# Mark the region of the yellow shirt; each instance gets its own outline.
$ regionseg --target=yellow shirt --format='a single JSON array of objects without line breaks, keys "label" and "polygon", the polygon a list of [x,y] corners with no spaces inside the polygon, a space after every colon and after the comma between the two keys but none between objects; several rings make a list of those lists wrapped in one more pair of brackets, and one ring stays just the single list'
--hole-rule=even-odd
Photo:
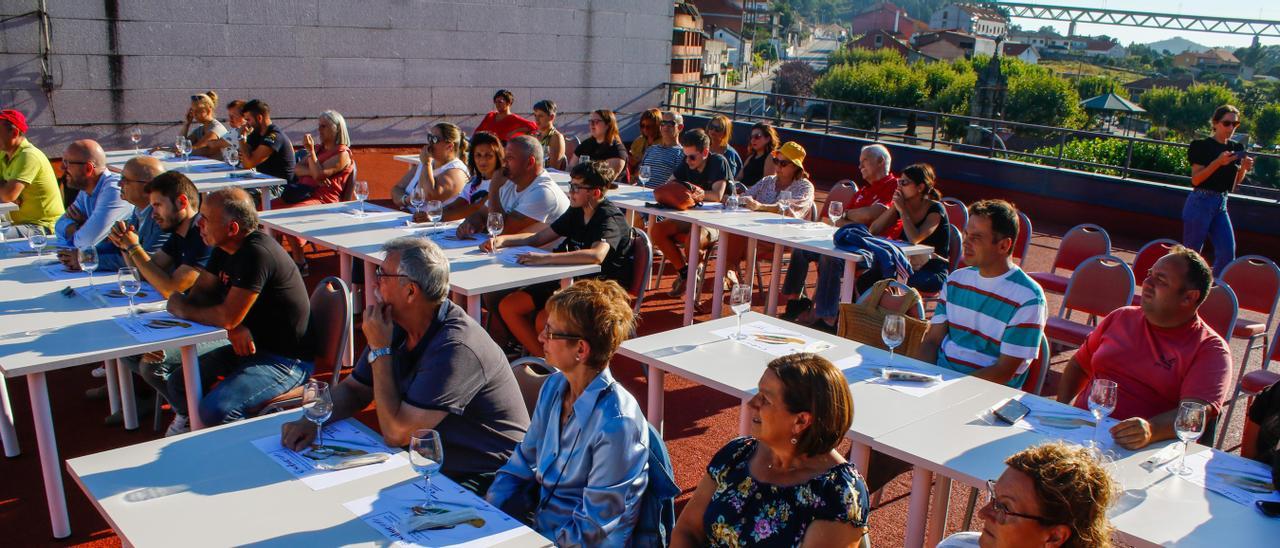
[{"label": "yellow shirt", "polygon": [[56,222],[65,213],[54,170],[46,155],[24,138],[12,155],[0,154],[0,179],[7,181],[20,181],[26,185],[19,196],[19,209],[10,213],[11,220],[16,224],[31,224],[40,225],[52,231]]}]

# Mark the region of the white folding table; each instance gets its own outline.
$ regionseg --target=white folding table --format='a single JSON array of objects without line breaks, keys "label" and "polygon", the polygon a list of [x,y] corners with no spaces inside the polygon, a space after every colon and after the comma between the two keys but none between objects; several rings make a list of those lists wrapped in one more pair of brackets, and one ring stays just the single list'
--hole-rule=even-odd
[{"label": "white folding table", "polygon": [[[195,185],[199,193],[203,195],[222,189],[234,187],[249,189],[279,186],[285,184],[284,180],[251,170],[240,169],[221,161],[193,155],[188,163],[184,163],[180,158],[162,160],[162,164],[166,170],[176,170],[187,176]],[[133,150],[107,151],[109,170],[120,172],[129,159],[137,156]],[[268,193],[261,192],[261,209],[265,211],[270,210],[270,198]]]}]

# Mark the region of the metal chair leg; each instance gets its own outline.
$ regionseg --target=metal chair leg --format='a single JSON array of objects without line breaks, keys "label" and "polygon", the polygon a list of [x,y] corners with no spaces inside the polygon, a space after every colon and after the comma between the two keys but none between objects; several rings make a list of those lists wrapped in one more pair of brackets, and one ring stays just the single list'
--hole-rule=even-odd
[{"label": "metal chair leg", "polygon": [[976,488],[972,488],[968,498],[967,506],[964,520],[961,529],[964,530],[969,530],[976,508],[977,499],[980,491]]}]

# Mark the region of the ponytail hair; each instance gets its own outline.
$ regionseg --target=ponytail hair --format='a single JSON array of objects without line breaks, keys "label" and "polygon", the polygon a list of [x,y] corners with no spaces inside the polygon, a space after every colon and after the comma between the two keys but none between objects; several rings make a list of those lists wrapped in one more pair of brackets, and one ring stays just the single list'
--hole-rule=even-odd
[{"label": "ponytail hair", "polygon": [[443,122],[435,125],[440,132],[443,141],[450,142],[455,145],[456,157],[466,162],[467,160],[467,144],[459,127],[451,123]]},{"label": "ponytail hair", "polygon": [[209,109],[213,111],[217,104],[218,96],[215,91],[210,90],[203,93],[200,93],[192,96],[192,102]]},{"label": "ponytail hair", "polygon": [[926,163],[917,163],[906,167],[902,171],[902,175],[917,184],[925,186],[923,194],[930,199],[938,202],[942,197],[936,186],[936,177],[935,172],[931,165]]}]

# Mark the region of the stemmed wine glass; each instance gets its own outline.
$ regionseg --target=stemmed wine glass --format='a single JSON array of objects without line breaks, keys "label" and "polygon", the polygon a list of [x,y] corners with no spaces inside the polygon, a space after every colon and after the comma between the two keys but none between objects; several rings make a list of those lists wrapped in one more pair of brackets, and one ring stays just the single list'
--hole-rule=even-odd
[{"label": "stemmed wine glass", "polygon": [[323,424],[331,417],[333,410],[333,402],[331,397],[328,383],[312,379],[303,388],[303,407],[306,419],[317,426],[317,442],[312,449],[324,450],[323,437]]},{"label": "stemmed wine glass", "polygon": [[1192,474],[1192,469],[1185,464],[1185,460],[1188,444],[1202,435],[1206,427],[1206,405],[1191,401],[1184,401],[1180,403],[1174,427],[1177,437],[1182,441],[1182,453],[1177,465],[1171,469],[1177,475],[1185,476]]},{"label": "stemmed wine glass", "polygon": [[844,211],[843,203],[835,201],[833,201],[828,204],[828,209],[827,213],[833,227],[839,219],[843,217]]},{"label": "stemmed wine glass", "polygon": [[129,136],[130,140],[135,148],[135,156],[140,155],[140,151],[139,146],[142,139],[142,132],[140,128],[135,125],[130,131]]},{"label": "stemmed wine glass", "polygon": [[48,242],[48,236],[41,230],[36,229],[31,235],[28,240],[28,244],[33,251],[35,251],[37,256],[35,264],[43,264],[42,257],[42,253]]},{"label": "stemmed wine glass", "polygon": [[432,224],[433,227],[438,227],[443,215],[443,203],[439,200],[430,200],[426,202],[426,211],[428,219]]},{"label": "stemmed wine glass", "polygon": [[1093,443],[1095,449],[1100,447],[1100,433],[1103,423],[1103,419],[1109,416],[1114,410],[1117,404],[1118,386],[1115,381],[1107,379],[1095,379],[1091,386],[1088,403],[1089,409],[1095,420]]},{"label": "stemmed wine glass", "polygon": [[798,199],[792,199],[789,203],[789,208],[792,216],[798,219],[805,220],[804,215],[804,211],[805,201]]},{"label": "stemmed wine glass", "polygon": [[426,202],[426,190],[419,186],[415,186],[410,195],[410,204],[415,215],[421,212],[422,207]]},{"label": "stemmed wine glass", "polygon": [[229,165],[234,168],[239,166],[239,152],[237,147],[234,145],[223,149],[224,158]]},{"label": "stemmed wine glass", "polygon": [[367,181],[356,181],[354,188],[354,195],[359,202],[359,211],[357,215],[359,217],[363,217],[367,214],[365,212],[364,202],[369,198],[369,186]]},{"label": "stemmed wine glass", "polygon": [[440,434],[436,430],[428,429],[414,431],[411,437],[409,449],[410,462],[415,472],[420,474],[424,477],[425,493],[424,505],[412,507],[414,514],[427,513],[434,504],[434,496],[430,478],[441,470],[444,457]]},{"label": "stemmed wine glass", "polygon": [[784,190],[778,193],[777,203],[780,213],[785,217],[789,217],[792,198],[792,192]]},{"label": "stemmed wine glass", "polygon": [[641,181],[641,186],[647,186],[651,178],[651,170],[650,166],[646,165],[642,165],[639,167],[638,176],[640,183]]},{"label": "stemmed wine glass", "polygon": [[892,362],[896,348],[901,345],[905,338],[905,318],[901,315],[895,314],[891,314],[886,316],[882,325],[882,341],[890,350],[889,366],[892,367]]},{"label": "stemmed wine glass", "polygon": [[176,147],[177,151],[183,158],[184,163],[183,170],[189,170],[189,156],[192,150],[192,145],[191,141],[181,136],[176,139]]},{"label": "stemmed wine glass", "polygon": [[118,270],[117,280],[120,291],[128,297],[129,303],[129,317],[133,318],[137,318],[137,313],[134,307],[134,296],[141,290],[141,279],[138,271],[136,267],[123,267]]},{"label": "stemmed wine glass", "polygon": [[79,263],[82,270],[88,273],[90,280],[90,289],[92,292],[94,285],[93,274],[99,263],[99,259],[98,250],[93,246],[86,246],[78,249],[79,259]]},{"label": "stemmed wine glass", "polygon": [[[504,225],[504,218],[502,213],[498,212],[492,212],[488,214],[487,223],[487,231],[490,237],[491,242],[495,238],[502,233]],[[491,245],[491,252],[496,256],[497,252],[497,248]]]},{"label": "stemmed wine glass", "polygon": [[730,307],[737,317],[737,330],[735,334],[732,338],[736,340],[743,340],[747,338],[742,332],[742,316],[751,309],[752,289],[750,283],[736,283],[731,287],[730,294]]}]

